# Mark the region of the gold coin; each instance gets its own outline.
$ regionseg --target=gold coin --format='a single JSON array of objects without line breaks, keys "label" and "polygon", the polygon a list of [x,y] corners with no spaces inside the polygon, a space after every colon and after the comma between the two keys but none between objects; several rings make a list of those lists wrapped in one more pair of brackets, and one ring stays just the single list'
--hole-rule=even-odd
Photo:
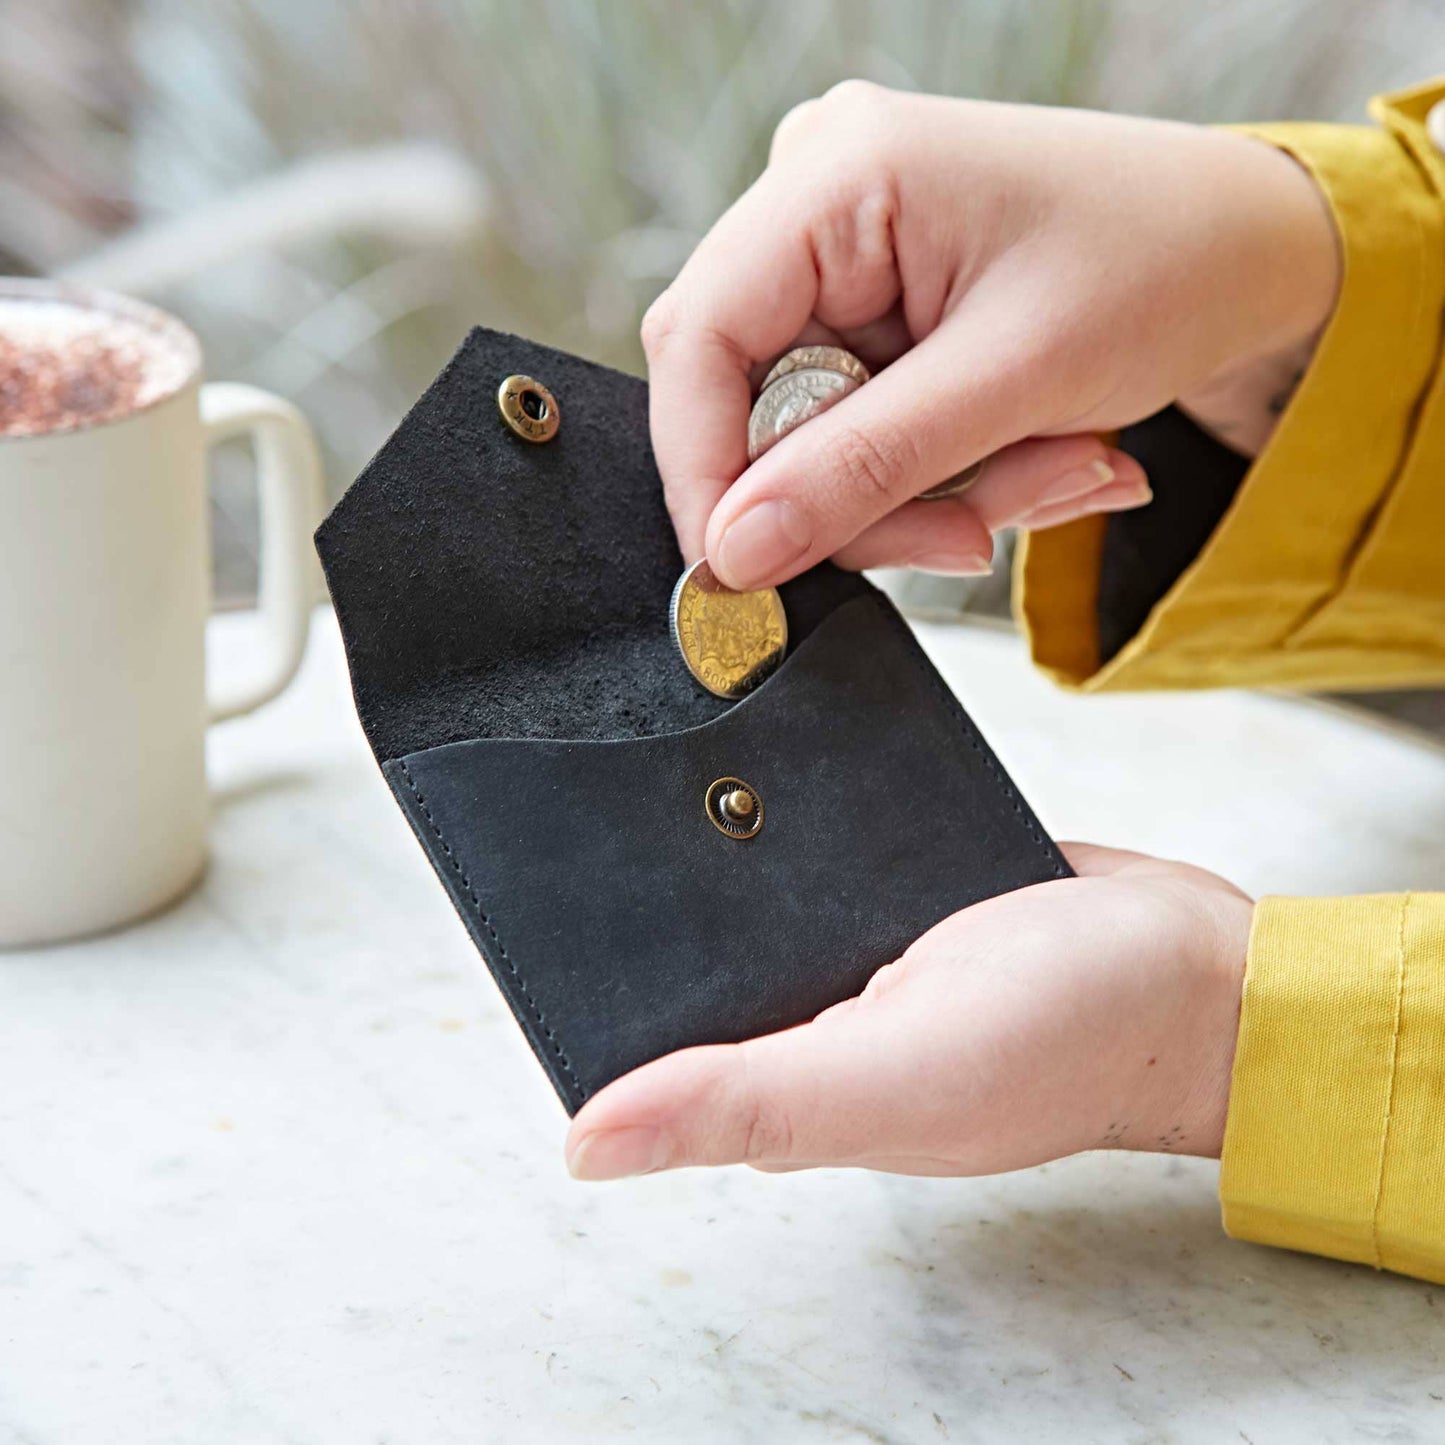
[{"label": "gold coin", "polygon": [[787,353],[776,362],[763,381],[759,391],[764,391],[782,376],[797,370],[819,368],[836,371],[848,376],[861,385],[870,379],[870,372],[860,359],[844,348],[825,345],[814,345],[795,348]]},{"label": "gold coin", "polygon": [[781,662],[787,646],[787,620],[777,589],[737,592],[718,582],[704,558],[686,569],[672,593],[670,612],[672,636],[687,668],[700,683],[716,696],[732,699],[741,698],[764,680]]}]

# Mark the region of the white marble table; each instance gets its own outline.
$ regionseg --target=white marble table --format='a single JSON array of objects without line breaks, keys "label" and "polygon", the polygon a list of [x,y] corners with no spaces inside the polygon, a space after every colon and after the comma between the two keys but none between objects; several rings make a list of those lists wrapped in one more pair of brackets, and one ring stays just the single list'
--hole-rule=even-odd
[{"label": "white marble table", "polygon": [[[195,1442],[677,1442],[1198,1441],[1305,1442],[1445,1439],[1445,1294],[1422,1284],[1228,1242],[1218,1230],[1214,1166],[1172,1158],[1096,1155],[994,1181],[926,1181],[843,1174],[684,1173],[601,1187],[572,1184],[561,1165],[562,1114],[375,771],[351,713],[335,631],[323,613],[301,682],[279,705],[213,734],[214,862],[202,888],[170,914],[98,942],[0,958],[0,1441],[47,1445]],[[1445,885],[1445,757],[1300,704],[1249,695],[1071,700],[1031,674],[1011,637],[935,627],[925,640],[1053,831],[1189,857],[1259,890],[1329,891]],[[223,618],[217,642],[229,650],[245,624]]]}]

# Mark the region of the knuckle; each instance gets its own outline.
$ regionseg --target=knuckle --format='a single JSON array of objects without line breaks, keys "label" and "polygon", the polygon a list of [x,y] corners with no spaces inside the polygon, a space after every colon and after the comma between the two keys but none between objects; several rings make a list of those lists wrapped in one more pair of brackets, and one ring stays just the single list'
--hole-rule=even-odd
[{"label": "knuckle", "polygon": [[867,1005],[876,1005],[880,1000],[894,991],[903,983],[908,962],[907,955],[883,966],[871,976],[857,1002]]},{"label": "knuckle", "polygon": [[785,113],[774,131],[769,160],[779,160],[791,150],[816,137],[826,137],[829,143],[820,154],[828,160],[833,160],[839,152],[838,140],[841,133],[849,138],[849,151],[856,154],[859,148],[868,151],[875,147],[883,127],[882,122],[897,98],[895,93],[880,85],[861,79],[847,79],[832,86],[822,96],[802,102]]},{"label": "knuckle", "polygon": [[787,1159],[790,1155],[792,1147],[792,1131],[786,1113],[759,1099],[751,1107],[746,1118],[746,1129],[743,1139],[742,1160],[747,1162]]},{"label": "knuckle", "polygon": [[821,99],[832,110],[850,115],[871,113],[885,105],[892,97],[892,92],[885,87],[860,78],[849,78],[833,84]]},{"label": "knuckle", "polygon": [[780,1100],[757,1087],[755,1079],[747,1065],[748,1051],[746,1046],[740,1046],[744,1065],[739,1083],[740,1093],[737,1110],[739,1157],[742,1162],[772,1161],[790,1159],[793,1150],[794,1132],[786,1107]]},{"label": "knuckle", "polygon": [[846,80],[832,87],[820,101],[820,120],[825,121],[833,148],[847,150],[850,171],[865,174],[888,168],[896,160],[904,128],[898,94],[882,86],[864,80]]},{"label": "knuckle", "polygon": [[643,317],[640,327],[640,336],[645,352],[650,356],[655,355],[678,330],[677,308],[669,290],[662,293],[648,308]]},{"label": "knuckle", "polygon": [[742,371],[746,372],[750,362],[739,343],[726,331],[702,318],[670,289],[653,302],[644,315],[638,332],[649,362],[656,363],[662,354],[683,340],[689,345],[719,349]]},{"label": "knuckle", "polygon": [[891,501],[898,496],[910,468],[910,457],[916,466],[916,451],[901,435],[847,425],[841,428],[833,440],[831,461],[839,487],[849,495],[861,493]]},{"label": "knuckle", "polygon": [[785,113],[774,129],[770,150],[770,159],[776,160],[787,150],[809,135],[815,127],[820,101],[811,98],[794,106]]}]

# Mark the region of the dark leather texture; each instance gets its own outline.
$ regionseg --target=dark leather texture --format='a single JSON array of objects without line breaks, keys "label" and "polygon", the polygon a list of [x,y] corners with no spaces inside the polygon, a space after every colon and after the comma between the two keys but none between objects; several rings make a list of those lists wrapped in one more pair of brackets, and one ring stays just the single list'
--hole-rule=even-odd
[{"label": "dark leather texture", "polygon": [[[780,670],[741,703],[712,697],[680,665],[667,628],[667,600],[681,567],[648,442],[644,383],[519,339],[476,330],[318,531],[316,538],[343,630],[360,718],[395,795],[569,1112],[618,1075],[679,1046],[737,1040],[802,1021],[862,988],[870,975],[946,914],[998,893],[1068,874],[1068,867],[889,602],[864,580],[825,565],[784,586],[791,649]],[[557,396],[562,423],[555,441],[534,447],[506,431],[493,400],[500,380],[516,371],[541,379]],[[741,777],[763,798],[764,823],[756,838],[727,838],[704,812],[706,787],[721,776]]]}]

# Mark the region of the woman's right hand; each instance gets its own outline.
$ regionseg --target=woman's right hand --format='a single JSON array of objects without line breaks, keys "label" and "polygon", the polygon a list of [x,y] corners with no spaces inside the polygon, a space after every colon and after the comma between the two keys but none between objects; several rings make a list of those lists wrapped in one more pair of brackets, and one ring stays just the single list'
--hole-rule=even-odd
[{"label": "woman's right hand", "polygon": [[[1202,417],[1241,404],[1232,378],[1270,375],[1308,349],[1332,309],[1340,270],[1333,227],[1312,180],[1281,151],[1245,135],[1161,121],[900,94],[852,81],[792,111],[778,128],[768,169],[715,226],[643,322],[652,386],[652,435],[671,513],[687,560],[706,554],[722,580],[742,589],[778,583],[829,556],[847,566],[909,565],[955,573],[987,570],[994,532],[1008,526],[1046,527],[1085,513],[1140,505],[1150,494],[1140,467],[1095,436],[1141,419],[1170,402],[1200,397]],[[753,387],[770,360],[791,346],[829,338],[853,349],[875,370],[875,379],[747,465],[746,438]],[[985,475],[965,497],[923,503],[914,498],[985,456]]]}]

